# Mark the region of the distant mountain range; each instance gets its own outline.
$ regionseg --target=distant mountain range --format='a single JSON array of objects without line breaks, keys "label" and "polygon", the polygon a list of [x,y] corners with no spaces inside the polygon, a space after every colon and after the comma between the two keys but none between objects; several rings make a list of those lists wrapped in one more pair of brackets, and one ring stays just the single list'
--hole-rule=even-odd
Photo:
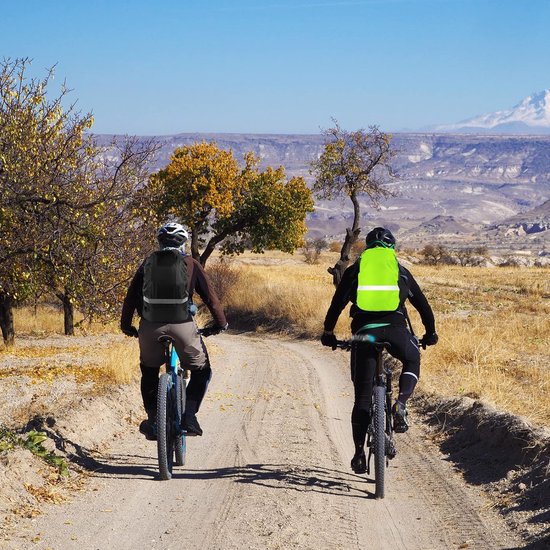
[{"label": "distant mountain range", "polygon": [[[366,196],[360,198],[362,215],[361,225],[365,228],[386,225],[396,232],[401,240],[409,240],[413,246],[442,238],[456,240],[472,234],[477,240],[490,226],[522,224],[533,237],[532,249],[542,246],[534,241],[546,240],[550,232],[536,210],[529,212],[550,199],[550,136],[465,135],[461,134],[410,133],[393,135],[392,144],[397,152],[394,164],[400,178],[389,184],[396,196],[382,202],[380,210],[375,209]],[[262,167],[284,165],[288,176],[303,176],[310,185],[314,181],[309,171],[310,163],[323,152],[324,139],[322,135],[194,134],[156,136],[160,149],[150,169],[155,171],[167,165],[175,148],[203,140],[216,142],[220,148],[232,151],[241,163],[245,152],[252,151],[260,158]],[[315,211],[308,216],[307,223],[310,237],[340,238],[352,221],[352,205],[348,199],[317,202]],[[102,142],[108,143],[113,136],[98,136]],[[540,232],[534,233],[540,220]],[[499,240],[503,229],[497,231]]]},{"label": "distant mountain range", "polygon": [[454,124],[441,125],[432,127],[428,130],[436,132],[492,134],[529,134],[533,135],[550,134],[550,90],[544,90],[527,97],[510,109],[502,110],[473,117]]}]

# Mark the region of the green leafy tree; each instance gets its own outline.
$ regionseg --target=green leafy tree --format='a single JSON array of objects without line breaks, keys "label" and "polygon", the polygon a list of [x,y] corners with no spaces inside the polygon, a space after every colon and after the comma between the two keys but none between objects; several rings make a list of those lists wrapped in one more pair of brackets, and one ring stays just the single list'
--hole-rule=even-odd
[{"label": "green leafy tree", "polygon": [[313,200],[303,178],[295,177],[287,180],[283,166],[277,169],[269,168],[262,172],[258,170],[258,162],[251,152],[244,157],[244,167],[240,168],[232,153],[220,150],[216,144],[203,142],[176,149],[168,166],[152,177],[148,192],[152,209],[157,204],[156,213],[158,219],[177,218],[191,230],[191,254],[204,265],[218,244],[224,254],[240,254],[247,248],[258,254],[269,248],[292,252],[301,244],[306,231],[305,218],[307,213],[313,211]]},{"label": "green leafy tree", "polygon": [[335,120],[333,127],[323,132],[327,139],[323,152],[318,159],[311,164],[311,172],[316,179],[312,189],[319,199],[333,199],[348,196],[352,203],[354,213],[352,227],[346,229],[346,236],[340,252],[340,257],[336,264],[328,269],[333,278],[334,285],[338,284],[344,271],[350,262],[350,252],[353,245],[357,240],[360,232],[359,224],[361,215],[359,197],[365,194],[376,208],[381,198],[393,195],[384,185],[390,179],[396,177],[391,165],[391,161],[395,154],[391,146],[391,136],[380,131],[377,126],[370,126],[368,132],[362,129],[352,132],[342,129]]}]

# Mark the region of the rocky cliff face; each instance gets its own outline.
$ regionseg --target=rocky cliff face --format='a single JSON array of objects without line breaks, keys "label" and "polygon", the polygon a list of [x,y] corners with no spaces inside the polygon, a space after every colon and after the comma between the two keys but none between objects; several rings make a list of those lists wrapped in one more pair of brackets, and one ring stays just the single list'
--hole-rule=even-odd
[{"label": "rocky cliff face", "polygon": [[506,236],[513,235],[519,236],[540,234],[547,232],[550,234],[550,199],[541,205],[533,209],[518,214],[502,221],[497,222],[491,225],[488,229],[489,232]]},{"label": "rocky cliff face", "polygon": [[[366,197],[362,199],[363,222],[365,226],[386,225],[403,234],[438,216],[451,216],[460,221],[460,233],[479,230],[482,225],[493,225],[529,210],[550,199],[550,137],[425,134],[394,134],[393,144],[398,152],[394,162],[401,179],[389,184],[396,196],[384,202],[379,210],[374,209]],[[262,166],[285,166],[288,175],[300,175],[311,183],[313,179],[309,172],[309,165],[323,150],[323,135],[183,134],[157,137],[161,147],[151,171],[165,166],[175,148],[201,140],[216,141],[221,148],[233,151],[237,159],[242,159],[245,152],[252,150],[260,157]],[[308,218],[311,236],[339,236],[350,222],[352,211],[349,201],[318,202],[316,211]],[[107,142],[110,136],[99,136]]]}]

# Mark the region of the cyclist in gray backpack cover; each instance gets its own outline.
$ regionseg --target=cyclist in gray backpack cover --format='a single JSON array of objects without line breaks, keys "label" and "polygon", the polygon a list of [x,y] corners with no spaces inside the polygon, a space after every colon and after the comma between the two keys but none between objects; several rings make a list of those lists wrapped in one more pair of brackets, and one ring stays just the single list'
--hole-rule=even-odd
[{"label": "cyclist in gray backpack cover", "polygon": [[[184,427],[189,435],[203,435],[196,416],[211,377],[211,369],[206,349],[190,311],[194,290],[198,294],[211,313],[215,324],[210,334],[228,329],[227,321],[219,300],[202,266],[195,259],[185,254],[185,244],[188,239],[188,233],[180,223],[168,223],[159,229],[157,234],[160,250],[153,253],[140,265],[130,284],[123,304],[120,325],[122,332],[128,336],[139,337],[141,380],[141,393],[147,417],[140,425],[140,430],[150,441],[156,438],[155,428],[157,407],[157,390],[160,368],[165,362],[164,347],[158,340],[159,336],[167,335],[173,338],[175,348],[185,368],[191,370],[191,378],[186,391],[186,404]],[[139,329],[131,325],[136,310],[140,318]]]}]

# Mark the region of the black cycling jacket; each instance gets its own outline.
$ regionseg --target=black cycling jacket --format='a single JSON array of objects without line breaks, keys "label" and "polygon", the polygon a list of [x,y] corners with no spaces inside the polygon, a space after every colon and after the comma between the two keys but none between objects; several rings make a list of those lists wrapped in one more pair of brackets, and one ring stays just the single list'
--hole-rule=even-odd
[{"label": "black cycling jacket", "polygon": [[366,324],[375,323],[388,323],[395,326],[406,326],[406,313],[405,302],[407,298],[419,313],[427,334],[435,334],[435,321],[433,312],[425,296],[412,275],[406,268],[399,264],[399,273],[400,303],[396,311],[382,312],[367,312],[358,308],[356,303],[359,268],[359,260],[346,269],[336,290],[324,321],[324,330],[333,331],[339,316],[348,303],[352,302],[350,313],[352,320],[352,332],[356,332],[360,328]]}]

